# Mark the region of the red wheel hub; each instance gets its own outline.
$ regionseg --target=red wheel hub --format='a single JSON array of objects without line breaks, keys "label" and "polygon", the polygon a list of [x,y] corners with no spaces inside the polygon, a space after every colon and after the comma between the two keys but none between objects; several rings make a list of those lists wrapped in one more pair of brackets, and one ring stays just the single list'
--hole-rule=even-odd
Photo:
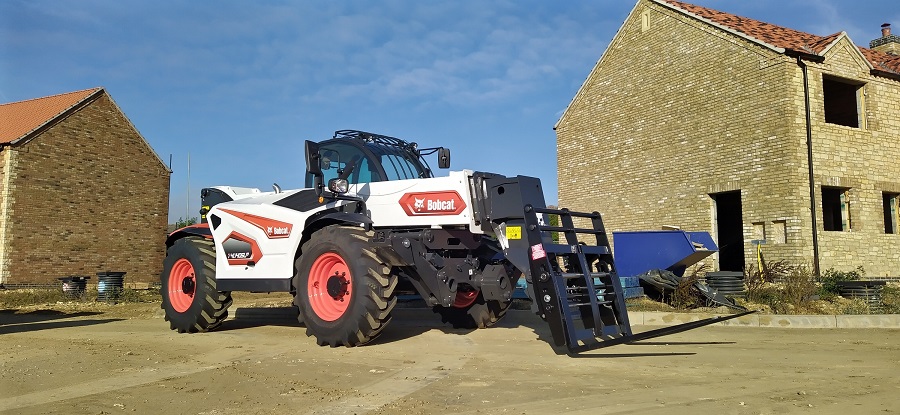
[{"label": "red wheel hub", "polygon": [[309,300],[312,310],[318,317],[325,321],[334,321],[340,318],[348,309],[352,295],[352,280],[350,271],[347,264],[339,254],[329,252],[321,255],[314,261],[309,271],[307,289]]},{"label": "red wheel hub", "polygon": [[175,311],[181,313],[185,312],[191,305],[193,301],[196,288],[196,277],[194,269],[190,261],[181,257],[173,266],[168,277],[168,296],[170,304]]},{"label": "red wheel hub", "polygon": [[464,308],[469,306],[473,304],[476,300],[480,291],[474,290],[472,291],[457,291],[456,297],[452,306],[458,308]]}]

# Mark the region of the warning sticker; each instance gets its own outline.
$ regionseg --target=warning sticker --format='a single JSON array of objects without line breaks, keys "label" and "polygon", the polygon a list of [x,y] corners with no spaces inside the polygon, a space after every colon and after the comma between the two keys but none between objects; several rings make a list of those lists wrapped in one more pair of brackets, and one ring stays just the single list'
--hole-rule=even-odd
[{"label": "warning sticker", "polygon": [[538,244],[531,246],[531,256],[532,260],[536,260],[541,259],[546,257],[546,253],[542,245],[543,244]]},{"label": "warning sticker", "polygon": [[522,232],[521,234],[522,228],[519,226],[508,226],[506,229],[506,233],[507,239],[513,240],[512,239],[518,240],[522,238]]}]

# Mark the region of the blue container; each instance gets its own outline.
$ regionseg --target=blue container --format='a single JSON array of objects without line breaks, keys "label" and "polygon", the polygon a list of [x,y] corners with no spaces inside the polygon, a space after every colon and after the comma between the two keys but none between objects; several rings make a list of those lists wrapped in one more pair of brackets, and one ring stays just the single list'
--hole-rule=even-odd
[{"label": "blue container", "polygon": [[659,231],[643,231],[613,232],[614,252],[614,258],[617,272],[619,276],[636,276],[650,270],[659,269],[668,270],[682,277],[686,268],[717,252],[718,248],[708,232],[690,232],[678,230]]}]

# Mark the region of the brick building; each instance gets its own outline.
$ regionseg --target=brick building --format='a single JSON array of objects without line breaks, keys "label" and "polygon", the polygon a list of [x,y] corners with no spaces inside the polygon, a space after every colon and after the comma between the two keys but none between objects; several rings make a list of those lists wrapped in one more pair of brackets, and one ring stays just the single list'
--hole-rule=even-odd
[{"label": "brick building", "polygon": [[896,56],[900,40],[884,24],[881,38],[872,41],[870,49],[857,47],[845,32],[819,36],[689,4],[665,0],[639,0],[556,125],[560,204],[577,210],[600,210],[610,231],[657,229],[666,224],[711,232],[721,249],[713,269],[738,270],[757,261],[754,240],[764,240],[763,258],[845,271],[863,265],[868,276],[900,276],[900,230],[898,226],[900,175],[900,56]]},{"label": "brick building", "polygon": [[95,275],[99,271],[126,271],[126,282],[147,282],[158,279],[164,254],[164,238],[166,233],[170,171],[103,88],[75,92],[0,105],[0,249],[0,284],[12,285],[57,282],[56,278],[72,275]]}]

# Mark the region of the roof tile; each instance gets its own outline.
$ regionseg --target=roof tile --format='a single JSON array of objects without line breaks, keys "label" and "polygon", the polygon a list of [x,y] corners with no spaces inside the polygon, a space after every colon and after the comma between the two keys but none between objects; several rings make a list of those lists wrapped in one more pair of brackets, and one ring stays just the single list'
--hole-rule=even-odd
[{"label": "roof tile", "polygon": [[[815,54],[820,54],[844,32],[839,32],[824,37],[732,14],[673,0],[659,0],[662,2],[682,11],[725,27],[777,48],[794,50]],[[858,47],[867,60],[878,70],[900,75],[900,57],[864,48]]]},{"label": "roof tile", "polygon": [[859,47],[860,51],[873,66],[877,70],[894,73],[895,74],[900,74],[900,55],[894,55],[865,48]]},{"label": "roof tile", "polygon": [[0,145],[14,142],[20,139],[56,118],[60,115],[83,101],[103,88],[98,87],[89,89],[11,103],[0,104]]}]

